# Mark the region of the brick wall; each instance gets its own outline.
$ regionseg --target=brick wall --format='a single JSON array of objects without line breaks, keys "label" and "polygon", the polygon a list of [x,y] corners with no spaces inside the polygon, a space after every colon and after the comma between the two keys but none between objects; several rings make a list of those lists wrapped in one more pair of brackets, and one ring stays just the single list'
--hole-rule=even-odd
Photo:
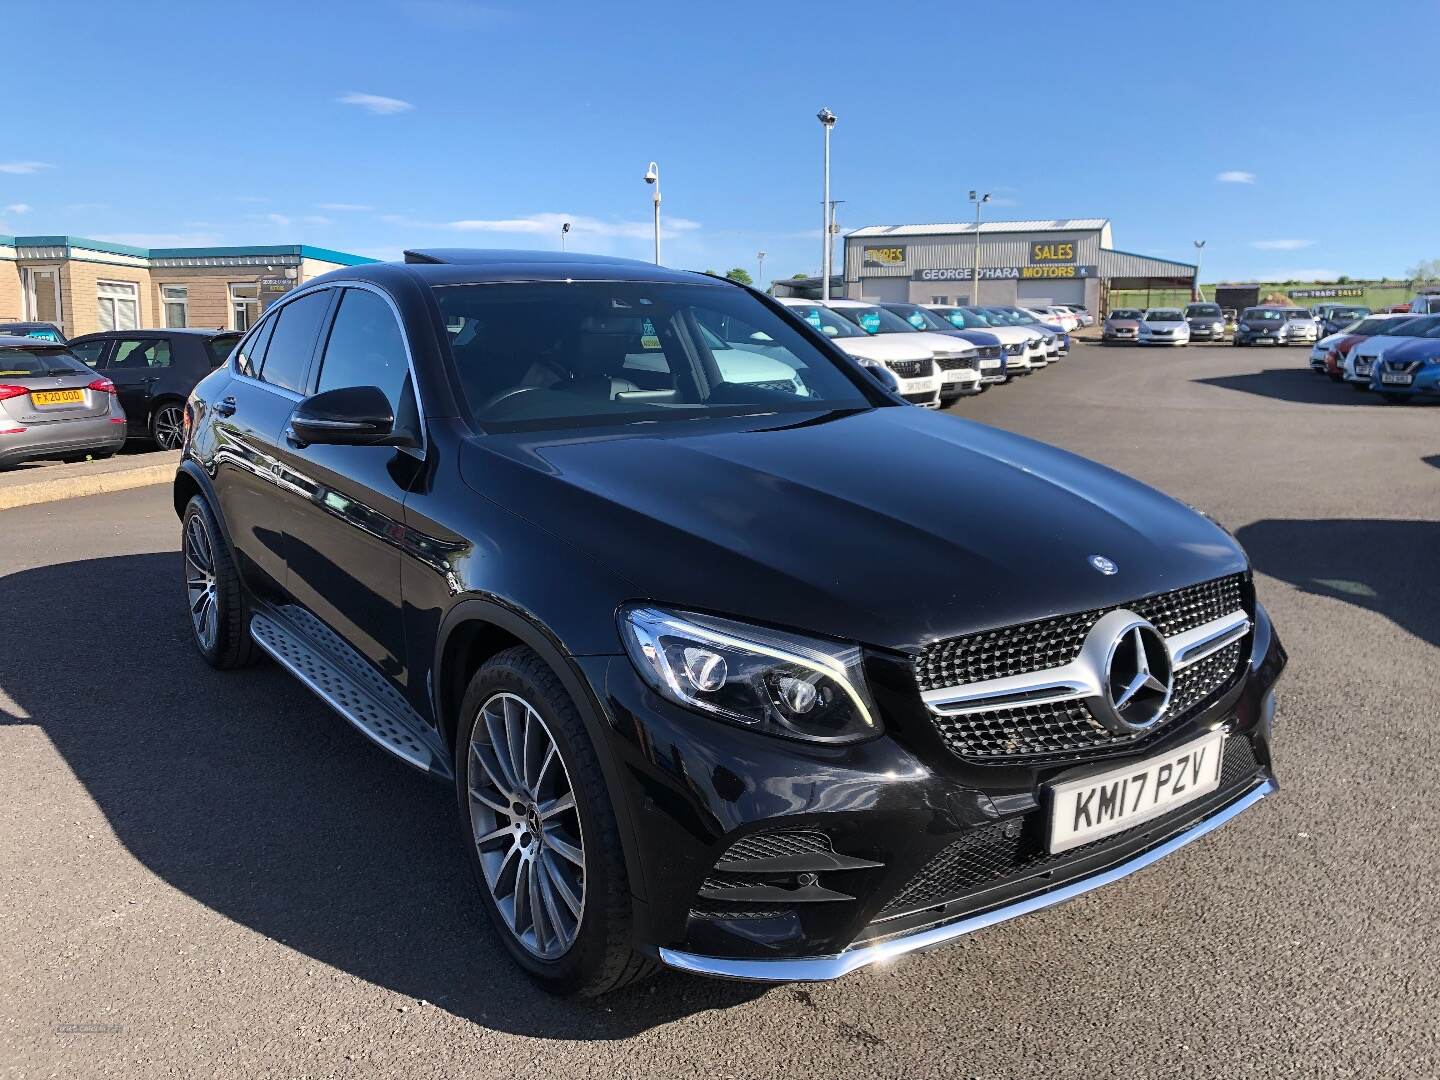
[{"label": "brick wall", "polygon": [[217,268],[207,267],[161,268],[150,270],[153,308],[157,326],[162,325],[164,315],[160,290],[161,285],[182,285],[188,289],[187,326],[203,328],[230,328],[228,283],[254,281],[261,275],[252,267]]},{"label": "brick wall", "polygon": [[24,317],[24,308],[18,264],[13,261],[5,260],[0,262],[0,320],[13,321],[22,321]]},{"label": "brick wall", "polygon": [[61,279],[63,330],[68,338],[101,330],[98,319],[97,285],[100,280],[132,282],[138,285],[139,327],[157,327],[154,303],[155,292],[151,283],[151,273],[148,269],[70,260],[61,265]]}]

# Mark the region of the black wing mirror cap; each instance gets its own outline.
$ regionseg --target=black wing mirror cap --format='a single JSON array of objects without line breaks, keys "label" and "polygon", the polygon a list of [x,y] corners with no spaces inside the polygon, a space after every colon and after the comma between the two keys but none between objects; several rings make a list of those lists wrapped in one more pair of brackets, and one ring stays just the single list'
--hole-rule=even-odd
[{"label": "black wing mirror cap", "polygon": [[358,445],[388,444],[393,440],[395,419],[394,411],[386,395],[377,386],[340,387],[318,393],[301,401],[290,419],[290,426],[296,438],[304,444]]},{"label": "black wing mirror cap", "polygon": [[863,364],[869,374],[885,389],[892,393],[899,393],[900,389],[899,383],[894,373],[882,364],[871,361]]}]

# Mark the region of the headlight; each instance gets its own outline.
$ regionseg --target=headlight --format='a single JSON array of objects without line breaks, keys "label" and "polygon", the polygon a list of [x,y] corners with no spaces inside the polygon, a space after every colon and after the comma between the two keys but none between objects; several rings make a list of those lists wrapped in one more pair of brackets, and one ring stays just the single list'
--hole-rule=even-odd
[{"label": "headlight", "polygon": [[1248,332],[1251,328],[1249,325],[1242,322],[1238,325],[1238,329]]},{"label": "headlight", "polygon": [[1220,321],[1217,321],[1212,324],[1212,330],[1218,331],[1223,330],[1224,323]]},{"label": "headlight", "polygon": [[860,647],[813,639],[709,616],[638,606],[624,609],[620,617],[621,637],[638,672],[662,697],[726,721],[775,735],[829,743],[851,742],[874,737],[883,730],[864,680]]}]

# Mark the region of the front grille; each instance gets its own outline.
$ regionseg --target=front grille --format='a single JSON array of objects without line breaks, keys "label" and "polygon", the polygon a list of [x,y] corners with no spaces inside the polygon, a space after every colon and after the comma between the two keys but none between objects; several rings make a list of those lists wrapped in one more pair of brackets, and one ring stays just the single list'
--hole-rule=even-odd
[{"label": "front grille", "polygon": [[[879,919],[951,901],[1019,874],[1037,872],[1054,863],[1084,858],[1087,854],[1157,825],[1153,820],[1113,835],[1055,854],[1046,851],[1046,813],[1039,811],[976,829],[944,848],[881,909]],[[1226,741],[1219,791],[1226,792],[1252,780],[1259,770],[1249,738],[1235,736]]]},{"label": "front grille", "polygon": [[896,375],[906,378],[926,377],[933,374],[933,367],[931,359],[915,360],[887,361],[887,365]]},{"label": "front grille", "polygon": [[997,359],[1001,356],[1003,351],[1001,347],[997,346],[989,346],[979,347],[977,351],[978,357],[982,359]]},{"label": "front grille", "polygon": [[[982,761],[1035,760],[1127,746],[1192,715],[1232,683],[1242,660],[1243,639],[1178,672],[1168,713],[1157,727],[1139,734],[1118,735],[1101,726],[1081,701],[1022,706],[987,712],[930,717],[947,747],[960,756]],[[1057,668],[1076,659],[1090,629],[1113,607],[1065,615],[938,642],[927,647],[915,661],[917,684],[924,691]],[[1124,606],[1152,623],[1167,638],[1243,608],[1243,577],[1238,574],[1144,598]]]},{"label": "front grille", "polygon": [[904,400],[910,403],[920,405],[924,405],[932,403],[935,398],[935,391],[928,392],[904,393],[900,395]]},{"label": "front grille", "polygon": [[973,356],[937,356],[935,362],[940,371],[946,371],[962,369],[975,369],[977,359]]}]

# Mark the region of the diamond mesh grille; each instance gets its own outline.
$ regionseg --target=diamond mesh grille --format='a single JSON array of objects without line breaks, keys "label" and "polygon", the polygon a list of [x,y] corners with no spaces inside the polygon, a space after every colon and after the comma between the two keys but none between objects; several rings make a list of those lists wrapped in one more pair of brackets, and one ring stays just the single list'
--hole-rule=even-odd
[{"label": "diamond mesh grille", "polygon": [[[945,846],[880,912],[881,917],[950,901],[1023,872],[1033,873],[1055,863],[1081,858],[1102,847],[1122,841],[1139,831],[1155,827],[1154,820],[1094,842],[1054,854],[1045,849],[1045,813],[1036,812],[978,829]],[[1253,778],[1259,769],[1249,738],[1235,737],[1227,740],[1219,790],[1225,792]]]},{"label": "diamond mesh grille", "polygon": [[749,836],[736,841],[721,855],[718,866],[722,867],[726,862],[779,857],[791,855],[833,851],[827,835],[817,831],[790,831],[767,833]]}]

